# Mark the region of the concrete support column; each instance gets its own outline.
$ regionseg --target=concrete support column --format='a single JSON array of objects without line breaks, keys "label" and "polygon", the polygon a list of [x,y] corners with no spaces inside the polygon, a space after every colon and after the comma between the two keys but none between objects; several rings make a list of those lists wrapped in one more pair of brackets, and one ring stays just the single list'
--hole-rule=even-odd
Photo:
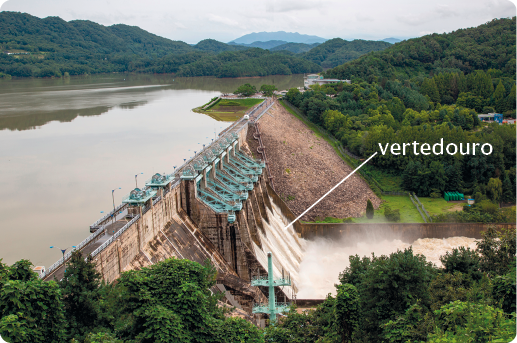
[{"label": "concrete support column", "polygon": [[123,268],[122,267],[122,262],[121,258],[122,254],[120,246],[120,243],[118,239],[116,241],[117,256],[118,262],[118,267],[119,275],[117,276],[120,276],[122,272]]}]

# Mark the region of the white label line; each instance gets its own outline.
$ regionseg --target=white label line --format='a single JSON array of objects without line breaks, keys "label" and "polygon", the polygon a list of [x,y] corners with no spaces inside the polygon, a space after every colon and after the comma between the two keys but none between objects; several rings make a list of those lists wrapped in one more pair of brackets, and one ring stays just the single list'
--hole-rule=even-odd
[{"label": "white label line", "polygon": [[358,167],[349,174],[342,180],[325,194],[306,210],[293,221],[283,228],[285,230],[304,215],[328,195],[335,189],[345,181],[358,170],[371,159],[378,153],[376,152],[372,155],[366,160]]}]

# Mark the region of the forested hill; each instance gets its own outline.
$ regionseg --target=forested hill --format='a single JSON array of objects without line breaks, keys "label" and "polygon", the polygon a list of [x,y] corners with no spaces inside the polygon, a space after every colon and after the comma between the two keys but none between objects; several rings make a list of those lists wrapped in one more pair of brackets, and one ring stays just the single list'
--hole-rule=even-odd
[{"label": "forested hill", "polygon": [[[446,34],[434,34],[404,41],[391,46],[383,51],[370,53],[355,60],[326,71],[325,76],[343,79],[357,77],[372,81],[377,77],[405,79],[421,74],[428,75],[443,72],[462,72],[466,74],[479,70],[497,69],[502,71],[504,76],[515,78],[516,52],[516,17],[510,19],[495,19],[487,23],[474,28],[462,29]],[[318,48],[314,48],[310,53]]]},{"label": "forested hill", "polygon": [[320,65],[324,68],[331,68],[355,59],[369,52],[383,50],[393,45],[382,41],[375,41],[359,40],[347,41],[340,38],[335,38],[325,42],[310,50],[303,55],[304,58]]},{"label": "forested hill", "polygon": [[58,17],[49,17],[41,19],[25,13],[9,12],[0,12],[0,40],[3,50],[12,50],[19,49],[27,52],[44,53],[51,53],[96,54],[129,53],[164,55],[170,53],[184,53],[197,50],[188,44],[180,41],[174,41],[154,35],[137,27],[120,24],[107,27],[90,21],[78,20],[67,22]]},{"label": "forested hill", "polygon": [[74,75],[116,72],[173,73],[188,76],[217,76],[221,77],[262,76],[276,74],[309,73],[321,71],[321,67],[304,59],[279,53],[272,53],[264,50],[247,52],[251,49],[232,46],[212,40],[205,40],[195,46],[179,41],[174,41],[157,36],[139,28],[120,24],[107,27],[90,21],[76,20],[67,22],[57,17],[49,17],[42,19],[24,13],[12,12],[0,12],[0,77],[7,78],[11,76],[22,77],[60,77],[67,74]]}]

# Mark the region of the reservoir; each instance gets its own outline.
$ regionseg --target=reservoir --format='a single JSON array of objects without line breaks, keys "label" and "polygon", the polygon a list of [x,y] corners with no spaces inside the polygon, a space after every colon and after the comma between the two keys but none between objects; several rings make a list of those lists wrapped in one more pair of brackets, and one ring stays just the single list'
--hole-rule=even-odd
[{"label": "reservoir", "polygon": [[11,264],[21,259],[29,259],[35,265],[49,266],[61,257],[61,251],[48,248],[54,246],[65,248],[77,244],[90,234],[89,225],[113,209],[113,198],[116,206],[137,184],[141,187],[155,173],[170,173],[216,135],[232,123],[217,121],[203,114],[192,112],[193,108],[200,106],[222,93],[232,93],[240,84],[249,83],[259,88],[263,84],[272,84],[281,90],[303,85],[303,75],[275,76],[242,79],[190,78],[176,78],[172,76],[114,74],[62,79],[36,79],[0,81],[0,257],[3,263]]}]

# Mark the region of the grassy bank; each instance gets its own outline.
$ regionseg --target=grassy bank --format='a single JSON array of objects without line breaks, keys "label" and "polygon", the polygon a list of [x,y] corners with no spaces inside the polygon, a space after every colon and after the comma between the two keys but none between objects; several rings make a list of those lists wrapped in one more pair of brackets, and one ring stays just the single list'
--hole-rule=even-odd
[{"label": "grassy bank", "polygon": [[202,113],[207,115],[219,121],[235,121],[242,117],[249,109],[258,104],[264,101],[263,99],[255,99],[250,98],[246,99],[220,99],[207,109],[203,110],[202,107],[203,106],[193,109],[194,112]]}]

